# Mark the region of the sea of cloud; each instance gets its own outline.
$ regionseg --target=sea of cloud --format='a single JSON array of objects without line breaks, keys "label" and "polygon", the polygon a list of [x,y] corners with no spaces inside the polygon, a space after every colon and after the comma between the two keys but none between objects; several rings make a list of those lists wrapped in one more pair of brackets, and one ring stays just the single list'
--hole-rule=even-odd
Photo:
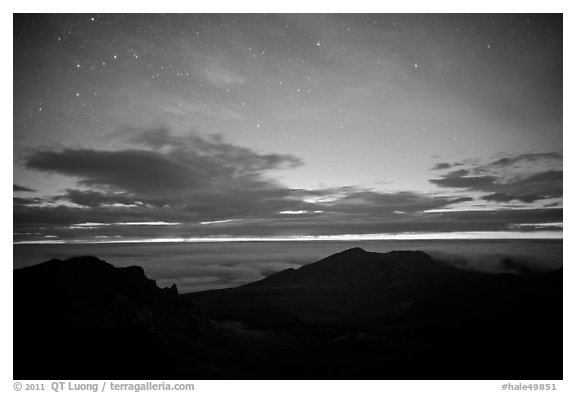
[{"label": "sea of cloud", "polygon": [[386,252],[394,250],[421,250],[427,252],[433,257],[466,269],[489,273],[508,272],[530,272],[549,271],[562,267],[563,240],[422,240],[388,241],[320,241],[264,242],[125,244],[68,244],[14,245],[14,269],[36,264],[53,258],[64,259],[75,256],[90,255],[96,256],[116,266],[138,265],[143,267],[148,277],[157,280],[158,286],[165,287],[176,283],[181,293],[232,287],[255,281],[287,268],[297,268],[303,265],[315,262],[332,254],[357,246],[373,252]]}]

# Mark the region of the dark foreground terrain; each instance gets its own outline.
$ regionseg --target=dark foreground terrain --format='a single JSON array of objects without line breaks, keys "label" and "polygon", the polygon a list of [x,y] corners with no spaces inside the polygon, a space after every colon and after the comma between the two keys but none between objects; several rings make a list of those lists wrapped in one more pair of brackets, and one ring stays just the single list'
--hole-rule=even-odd
[{"label": "dark foreground terrain", "polygon": [[482,274],[463,270],[433,259],[423,252],[402,251],[380,254],[354,248],[297,269],[285,270],[253,283],[236,288],[180,295],[175,287],[162,289],[138,267],[116,268],[94,257],[85,257],[51,261],[14,271],[14,379],[508,379],[562,379],[562,269],[543,274]]}]

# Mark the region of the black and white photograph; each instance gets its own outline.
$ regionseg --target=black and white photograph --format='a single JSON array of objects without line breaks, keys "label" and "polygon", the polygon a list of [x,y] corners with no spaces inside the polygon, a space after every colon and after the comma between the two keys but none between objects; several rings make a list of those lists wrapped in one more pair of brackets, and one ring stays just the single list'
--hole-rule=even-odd
[{"label": "black and white photograph", "polygon": [[564,375],[563,306],[563,13],[176,13],[13,13],[13,264],[13,380],[337,381],[498,380],[513,383],[540,381],[539,390],[559,390]]}]

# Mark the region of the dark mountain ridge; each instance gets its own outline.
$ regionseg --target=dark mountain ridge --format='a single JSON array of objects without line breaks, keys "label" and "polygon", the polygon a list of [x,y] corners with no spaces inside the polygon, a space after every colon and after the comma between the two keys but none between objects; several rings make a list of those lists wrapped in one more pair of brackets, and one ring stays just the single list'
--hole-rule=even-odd
[{"label": "dark mountain ridge", "polygon": [[[526,275],[506,273],[490,274],[468,271],[435,259],[421,251],[395,251],[384,254],[353,248],[296,269],[289,269],[241,287],[183,295],[215,319],[242,321],[248,328],[281,331],[304,338],[328,342],[324,348],[306,352],[309,358],[332,365],[345,378],[369,378],[382,372],[378,365],[387,364],[384,374],[401,379],[522,379],[538,375],[544,379],[562,378],[562,269],[542,275]],[[504,357],[494,356],[506,348],[508,355]]]},{"label": "dark mountain ridge", "polygon": [[253,283],[236,288],[179,295],[176,287],[160,288],[138,267],[117,268],[94,257],[73,258],[65,261],[55,260],[14,271],[14,378],[19,379],[311,379],[562,379],[562,271],[527,277],[509,274],[491,275],[468,272],[434,259],[422,252],[400,251],[381,254],[353,248],[297,269],[288,269]]},{"label": "dark mountain ridge", "polygon": [[137,266],[117,268],[95,257],[79,257],[66,260],[53,260],[14,271],[14,379],[193,379],[197,378],[212,379],[223,377],[242,378],[247,372],[234,366],[248,352],[260,346],[258,336],[209,319],[190,302],[179,296],[175,284],[170,288],[159,288],[154,281],[146,277],[142,268]]},{"label": "dark mountain ridge", "polygon": [[54,259],[34,266],[26,267],[14,271],[15,292],[26,292],[27,297],[33,297],[35,301],[42,300],[47,294],[49,298],[59,298],[70,301],[83,298],[106,298],[120,293],[137,302],[142,303],[149,302],[153,303],[160,302],[166,297],[179,295],[176,285],[163,289],[158,288],[154,280],[148,279],[145,274],[143,268],[136,266],[117,268],[95,257],[86,256],[62,260]]},{"label": "dark mountain ridge", "polygon": [[357,247],[330,256],[312,264],[304,265],[297,269],[288,269],[269,276],[259,281],[245,285],[241,288],[281,288],[323,290],[340,290],[345,289],[364,290],[387,286],[397,286],[407,281],[420,280],[431,280],[467,274],[463,271],[433,259],[425,253],[420,251],[393,251],[385,254],[366,251]]},{"label": "dark mountain ridge", "polygon": [[[409,312],[419,299],[462,290],[462,286],[474,286],[485,279],[485,275],[466,271],[433,259],[422,251],[393,251],[385,254],[366,251],[360,248],[352,248],[296,269],[287,269],[255,282],[234,288],[193,293],[183,295],[202,307],[214,318],[228,320],[242,320],[250,326],[283,329],[299,326],[300,322],[312,324],[351,324],[357,327],[365,323],[367,318],[382,317],[390,310],[395,318],[400,311]],[[254,316],[267,316],[257,321]]]}]

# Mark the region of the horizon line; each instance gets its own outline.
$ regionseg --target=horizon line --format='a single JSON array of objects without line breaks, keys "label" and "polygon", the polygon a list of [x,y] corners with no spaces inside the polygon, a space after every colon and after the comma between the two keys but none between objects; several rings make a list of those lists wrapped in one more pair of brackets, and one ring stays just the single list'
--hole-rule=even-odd
[{"label": "horizon line", "polygon": [[417,232],[409,232],[394,234],[387,233],[369,234],[351,234],[269,237],[256,236],[234,237],[217,237],[163,238],[136,239],[84,240],[69,239],[65,240],[34,240],[13,242],[13,245],[56,244],[127,244],[150,243],[213,243],[236,242],[286,242],[309,241],[347,241],[394,240],[497,240],[548,239],[563,239],[563,231],[559,230],[549,231],[474,231],[452,232],[431,232],[427,233]]}]

